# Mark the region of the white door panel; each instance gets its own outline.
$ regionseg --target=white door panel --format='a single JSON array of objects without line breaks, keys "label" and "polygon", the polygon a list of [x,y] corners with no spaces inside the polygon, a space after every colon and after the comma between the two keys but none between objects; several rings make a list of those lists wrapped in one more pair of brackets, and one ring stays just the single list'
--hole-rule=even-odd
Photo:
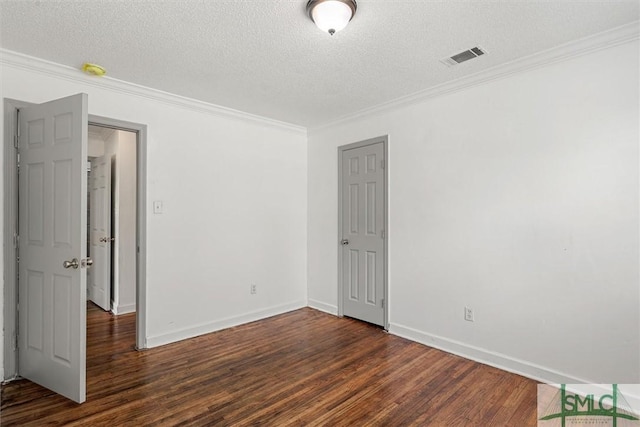
[{"label": "white door panel", "polygon": [[110,280],[111,264],[111,247],[112,243],[111,234],[111,163],[109,158],[104,156],[92,160],[90,184],[90,252],[93,263],[90,274],[88,275],[90,295],[90,300],[107,312],[111,309]]},{"label": "white door panel", "polygon": [[343,235],[342,254],[343,314],[379,325],[384,326],[384,262],[385,251],[383,230],[384,224],[384,148],[382,142],[374,144],[342,151],[342,210],[341,215]]},{"label": "white door panel", "polygon": [[[86,255],[86,231],[87,183],[85,166],[87,149],[87,95],[79,94],[74,96],[22,109],[19,113],[20,131],[19,151],[20,161],[19,186],[19,375],[78,402],[85,401],[86,355],[86,270],[80,266]],[[73,263],[65,269],[63,262],[77,260],[78,268]]]}]

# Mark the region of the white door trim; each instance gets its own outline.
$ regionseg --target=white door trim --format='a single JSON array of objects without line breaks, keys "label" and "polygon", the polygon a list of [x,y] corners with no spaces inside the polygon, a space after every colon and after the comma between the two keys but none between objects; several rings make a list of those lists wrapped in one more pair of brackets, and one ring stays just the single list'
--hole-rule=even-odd
[{"label": "white door trim", "polygon": [[146,270],[147,251],[146,246],[147,239],[146,232],[146,219],[147,215],[146,210],[147,144],[147,125],[135,123],[89,114],[89,124],[137,133],[136,142],[136,171],[137,183],[136,242],[137,248],[136,271],[137,278],[136,291],[136,348],[139,350],[147,348],[146,326],[147,322],[147,293]]},{"label": "white door trim", "polygon": [[[3,277],[4,281],[3,294],[4,309],[3,320],[4,333],[3,340],[3,365],[0,370],[5,381],[17,378],[18,373],[16,337],[17,331],[17,310],[16,310],[18,286],[16,279],[16,250],[14,244],[14,235],[17,231],[18,200],[17,159],[14,143],[17,121],[17,109],[27,107],[34,104],[27,102],[4,98],[4,105],[4,186],[4,217],[3,221],[4,265]],[[146,297],[147,293],[146,272],[146,203],[147,151],[147,125],[98,116],[89,114],[89,124],[137,133],[137,244],[138,250],[136,264],[137,273],[136,296],[136,349],[147,349],[147,315]]]},{"label": "white door trim", "polygon": [[339,248],[338,253],[338,296],[337,300],[338,316],[342,317],[344,315],[343,302],[343,287],[344,287],[342,270],[343,264],[342,250],[340,244],[343,234],[343,223],[342,219],[343,209],[343,184],[342,180],[343,162],[343,152],[351,149],[358,148],[380,143],[383,143],[384,161],[384,199],[383,203],[384,217],[384,249],[383,253],[384,259],[383,267],[384,271],[383,275],[384,301],[384,329],[389,330],[389,291],[388,268],[389,214],[389,187],[388,183],[389,169],[389,155],[388,144],[389,138],[387,134],[383,136],[369,139],[341,146],[338,147],[338,232],[335,242]]},{"label": "white door trim", "polygon": [[15,238],[18,228],[18,196],[17,161],[17,150],[14,146],[14,137],[17,133],[17,110],[33,104],[16,100],[4,99],[4,163],[4,218],[3,223],[4,263],[3,280],[4,278],[3,299],[4,303],[3,324],[4,333],[3,340],[3,358],[2,377],[6,380],[14,379],[17,374],[17,315],[16,304],[18,291],[16,278],[17,274],[17,251]]}]

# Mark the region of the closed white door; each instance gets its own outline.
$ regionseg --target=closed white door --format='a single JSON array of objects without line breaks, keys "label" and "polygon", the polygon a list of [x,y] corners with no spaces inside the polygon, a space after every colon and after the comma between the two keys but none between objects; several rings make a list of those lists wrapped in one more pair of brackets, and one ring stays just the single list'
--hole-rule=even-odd
[{"label": "closed white door", "polygon": [[342,239],[340,243],[342,248],[342,302],[343,314],[381,326],[385,326],[384,300],[385,296],[385,237],[384,233],[385,213],[384,145],[381,142],[342,151],[341,204]]},{"label": "closed white door", "polygon": [[89,235],[90,241],[90,253],[94,263],[88,276],[89,284],[89,299],[106,311],[111,310],[111,288],[110,284],[111,262],[111,247],[112,243],[111,230],[111,167],[110,160],[103,156],[91,161],[89,207],[90,219],[89,217],[90,231]]},{"label": "closed white door", "polygon": [[87,176],[86,171],[88,114],[86,93],[19,110],[19,304],[19,375],[80,403],[86,399],[86,271],[83,265],[86,261],[87,199]]}]

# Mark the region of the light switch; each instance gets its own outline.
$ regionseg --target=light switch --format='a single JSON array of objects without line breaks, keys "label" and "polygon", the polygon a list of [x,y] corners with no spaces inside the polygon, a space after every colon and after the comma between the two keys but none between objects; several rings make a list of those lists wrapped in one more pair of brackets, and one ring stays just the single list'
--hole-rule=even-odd
[{"label": "light switch", "polygon": [[153,213],[156,214],[162,214],[163,212],[163,202],[161,201],[154,201],[153,204]]}]

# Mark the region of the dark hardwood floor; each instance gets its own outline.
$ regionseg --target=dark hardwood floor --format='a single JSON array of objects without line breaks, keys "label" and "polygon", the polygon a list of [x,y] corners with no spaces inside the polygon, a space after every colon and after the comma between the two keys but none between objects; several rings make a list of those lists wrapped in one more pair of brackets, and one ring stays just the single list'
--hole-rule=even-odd
[{"label": "dark hardwood floor", "polygon": [[245,425],[364,426],[536,426],[536,382],[388,334],[380,329],[351,319],[339,318],[307,308],[162,347],[139,352],[135,350],[135,315],[112,316],[90,305],[87,318],[87,401],[81,406],[23,379],[2,386],[0,418],[2,425],[44,425],[137,426],[144,425],[241,426]]}]

